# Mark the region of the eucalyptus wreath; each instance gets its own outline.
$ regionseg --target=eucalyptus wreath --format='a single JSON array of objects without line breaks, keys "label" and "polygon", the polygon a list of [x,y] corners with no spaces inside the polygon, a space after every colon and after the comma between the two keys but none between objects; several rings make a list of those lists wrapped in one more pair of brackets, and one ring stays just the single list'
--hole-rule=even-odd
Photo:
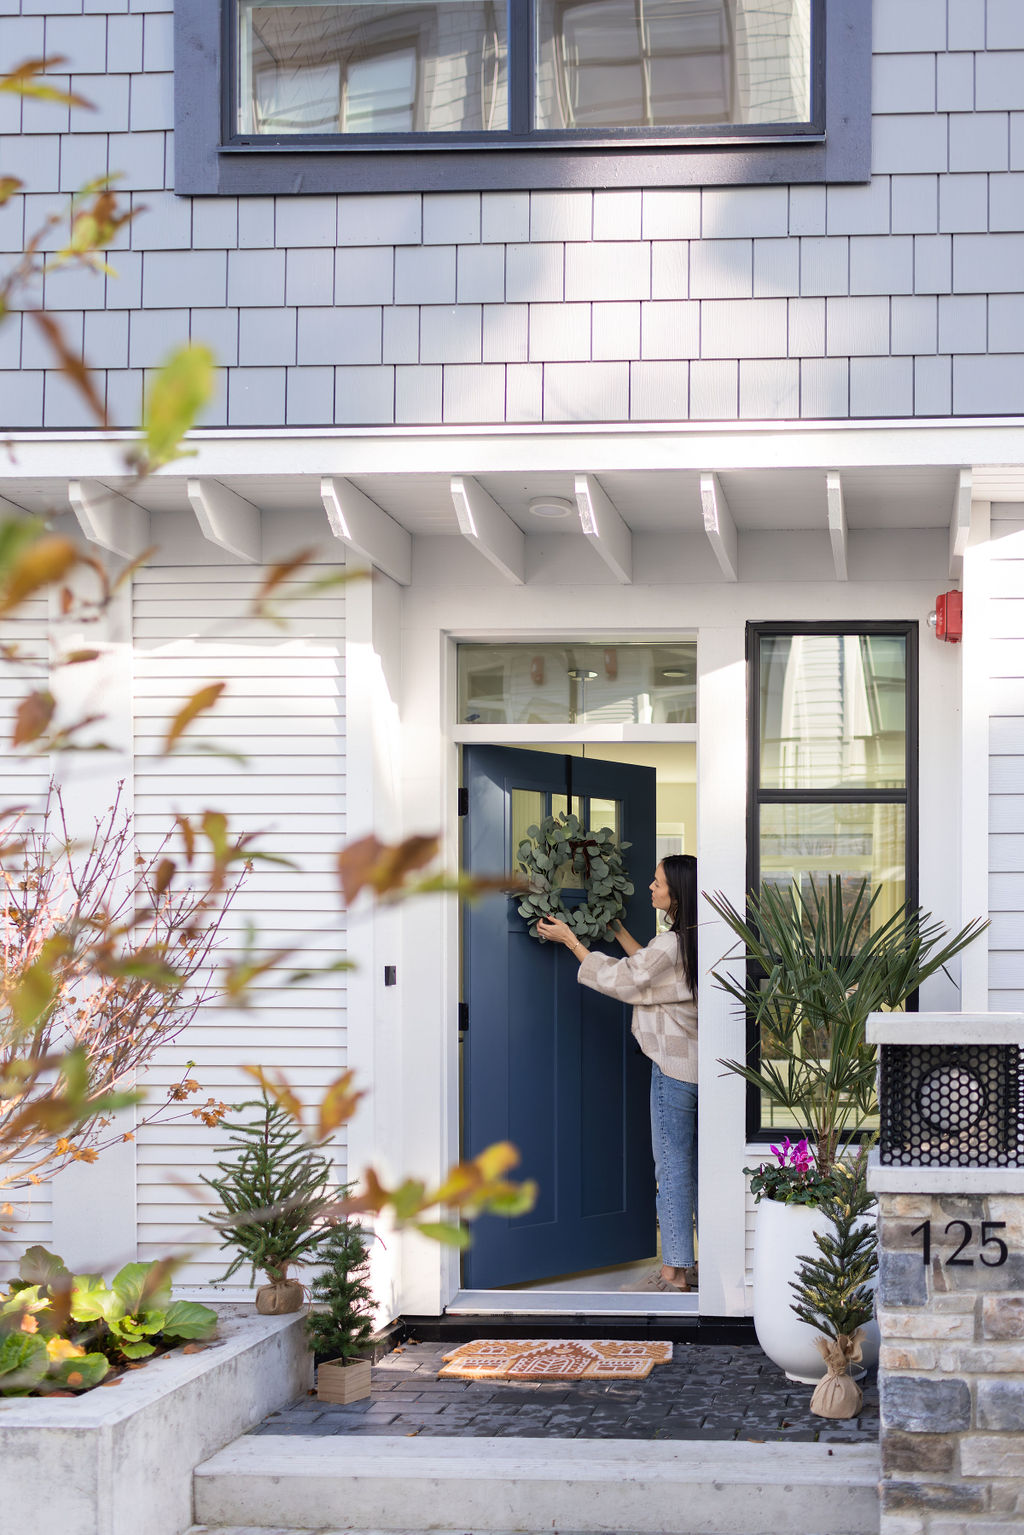
[{"label": "eucalyptus wreath", "polygon": [[[517,850],[518,866],[529,879],[529,891],[518,906],[519,914],[527,920],[531,936],[538,937],[537,924],[542,917],[553,917],[564,921],[581,938],[610,941],[615,937],[611,926],[624,915],[626,899],[634,892],[621,854],[632,844],[618,841],[610,827],[585,831],[576,815],[562,813],[529,827]],[[567,909],[557,887],[558,876],[565,868],[582,877],[587,896],[586,903]]]}]

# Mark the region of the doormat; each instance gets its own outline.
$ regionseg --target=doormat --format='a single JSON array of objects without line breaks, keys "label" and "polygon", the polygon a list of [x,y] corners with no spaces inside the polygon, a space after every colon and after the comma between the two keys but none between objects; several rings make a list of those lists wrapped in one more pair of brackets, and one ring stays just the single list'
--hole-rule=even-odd
[{"label": "doormat", "polygon": [[641,1342],[606,1340],[556,1340],[542,1339],[498,1340],[486,1339],[464,1344],[444,1356],[445,1364],[438,1377],[478,1380],[508,1379],[513,1380],[637,1379],[645,1379],[656,1364],[667,1363],[672,1360],[672,1343],[663,1341]]}]

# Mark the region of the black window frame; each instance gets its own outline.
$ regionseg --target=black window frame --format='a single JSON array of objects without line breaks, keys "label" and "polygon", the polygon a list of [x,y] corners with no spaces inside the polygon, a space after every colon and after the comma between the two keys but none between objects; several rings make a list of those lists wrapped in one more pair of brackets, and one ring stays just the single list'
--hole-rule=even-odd
[{"label": "black window frame", "polygon": [[[903,804],[905,813],[905,900],[916,907],[919,900],[919,629],[918,621],[850,621],[790,621],[748,622],[746,629],[748,746],[748,782],[746,838],[746,890],[758,890],[760,882],[760,811],[766,804]],[[905,780],[903,788],[867,789],[862,787],[814,789],[766,789],[760,784],[761,639],[801,635],[896,636],[906,639],[905,731]],[[767,1144],[780,1136],[779,1128],[762,1128],[760,1092],[753,1084],[746,1084],[746,1135],[748,1144]],[[758,1026],[748,1014],[746,1030],[747,1060],[759,1058]],[[908,998],[907,1010],[917,1011],[917,993]],[[748,964],[748,984],[755,980],[755,966]]]},{"label": "black window frame", "polygon": [[[581,186],[624,187],[863,181],[870,178],[871,0],[827,0],[814,0],[812,122],[758,130],[707,125],[681,130],[632,128],[523,131],[523,79],[509,80],[510,95],[519,101],[517,130],[487,134],[349,135],[240,135],[235,130],[237,0],[175,0],[175,191],[182,195],[265,195],[352,192],[556,189]],[[528,0],[517,0],[510,13],[509,50],[525,60],[532,58]]]}]

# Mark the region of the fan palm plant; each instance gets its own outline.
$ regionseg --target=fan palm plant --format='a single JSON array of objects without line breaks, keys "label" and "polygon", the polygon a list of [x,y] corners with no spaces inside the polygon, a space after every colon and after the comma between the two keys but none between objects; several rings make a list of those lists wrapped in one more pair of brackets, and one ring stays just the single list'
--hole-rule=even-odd
[{"label": "fan palm plant", "polygon": [[986,920],[974,919],[951,938],[932,916],[907,903],[873,927],[873,915],[883,892],[864,881],[852,891],[844,891],[841,877],[832,875],[822,887],[811,881],[809,897],[795,886],[780,887],[765,883],[749,895],[744,916],[721,893],[704,897],[744,946],[751,964],[744,984],[722,970],[712,972],[715,983],[740,1004],[758,1027],[761,1049],[745,1061],[723,1060],[719,1063],[756,1087],[776,1107],[788,1113],[814,1143],[818,1174],[824,1178],[875,1111],[875,1049],[866,1042],[866,1021],[871,1012],[899,1009],[924,980],[941,969],[988,925]]}]

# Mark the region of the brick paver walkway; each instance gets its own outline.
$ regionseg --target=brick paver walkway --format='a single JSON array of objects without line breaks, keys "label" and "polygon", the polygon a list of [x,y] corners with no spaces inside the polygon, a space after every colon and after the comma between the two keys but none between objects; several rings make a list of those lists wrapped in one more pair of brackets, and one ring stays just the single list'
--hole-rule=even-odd
[{"label": "brick paver walkway", "polygon": [[313,1395],[269,1417],[251,1432],[276,1435],[374,1435],[691,1440],[814,1441],[865,1443],[878,1438],[878,1399],[874,1375],[864,1382],[865,1401],[859,1417],[845,1421],[821,1419],[808,1412],[812,1388],[789,1382],[755,1345],[675,1345],[672,1363],[656,1367],[645,1382],[472,1382],[436,1379],[446,1345],[407,1343],[374,1366],[371,1398],[345,1406],[319,1403]]}]

